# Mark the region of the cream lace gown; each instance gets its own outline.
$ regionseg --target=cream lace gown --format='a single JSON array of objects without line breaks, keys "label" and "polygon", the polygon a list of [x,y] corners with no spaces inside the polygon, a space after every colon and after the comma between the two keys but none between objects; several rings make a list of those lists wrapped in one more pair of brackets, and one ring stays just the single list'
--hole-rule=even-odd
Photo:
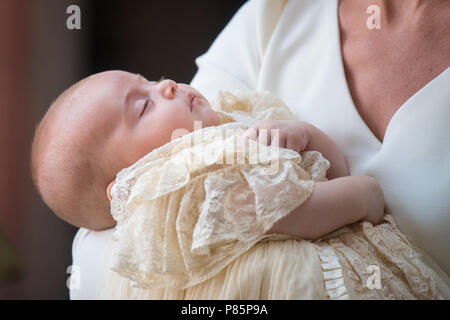
[{"label": "cream lace gown", "polygon": [[112,190],[112,213],[117,222],[117,227],[107,252],[106,264],[101,267],[104,276],[100,298],[113,299],[371,299],[441,299],[450,297],[449,281],[446,275],[426,257],[397,229],[391,216],[387,215],[380,225],[374,226],[366,222],[345,227],[315,242],[289,238],[281,235],[264,236],[265,232],[278,220],[288,214],[311,195],[316,181],[324,181],[329,162],[318,152],[306,152],[301,155],[291,150],[267,146],[243,138],[242,133],[257,119],[290,119],[295,118],[282,101],[267,93],[261,94],[254,92],[233,94],[222,92],[214,104],[222,120],[222,125],[198,130],[175,140],[150,153],[132,166],[121,171]]}]

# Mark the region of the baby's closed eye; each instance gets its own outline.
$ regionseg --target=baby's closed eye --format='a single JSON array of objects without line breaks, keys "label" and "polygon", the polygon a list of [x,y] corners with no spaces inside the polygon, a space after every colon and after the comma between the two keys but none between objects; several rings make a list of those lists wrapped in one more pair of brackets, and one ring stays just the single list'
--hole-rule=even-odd
[{"label": "baby's closed eye", "polygon": [[147,98],[143,99],[139,99],[136,104],[137,104],[136,110],[137,108],[137,113],[139,114],[139,118],[141,118],[147,110],[151,110],[153,106],[153,102],[150,98]]}]

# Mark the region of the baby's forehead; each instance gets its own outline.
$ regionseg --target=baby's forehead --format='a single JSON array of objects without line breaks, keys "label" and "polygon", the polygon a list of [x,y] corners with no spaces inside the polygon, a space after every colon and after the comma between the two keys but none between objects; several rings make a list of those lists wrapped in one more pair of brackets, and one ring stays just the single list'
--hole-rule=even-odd
[{"label": "baby's forehead", "polygon": [[76,142],[83,143],[87,141],[95,141],[107,137],[120,124],[122,111],[121,100],[122,91],[126,91],[127,84],[137,78],[138,75],[125,72],[106,72],[83,79],[66,90],[54,101],[42,120],[39,125],[39,135],[43,141],[42,146],[46,148],[52,145],[57,146],[66,144],[71,145]]},{"label": "baby's forehead", "polygon": [[108,71],[91,76],[87,80],[80,88],[81,89],[92,91],[96,91],[100,89],[111,90],[111,93],[118,93],[137,83],[141,77],[140,75],[127,72],[123,71]]},{"label": "baby's forehead", "polygon": [[111,117],[115,115],[114,111],[120,111],[122,105],[124,104],[127,93],[133,89],[133,87],[148,81],[141,75],[123,71],[108,71],[93,75],[80,81],[70,88],[63,94],[57,100],[55,113],[57,114],[58,121],[69,122],[73,120],[84,118],[92,122],[96,119],[100,121],[100,118]]},{"label": "baby's forehead", "polygon": [[91,76],[89,80],[96,81],[103,81],[110,82],[116,84],[122,84],[132,83],[147,82],[147,79],[139,73],[131,73],[131,72],[116,70],[118,71],[108,71],[96,74]]},{"label": "baby's forehead", "polygon": [[128,91],[129,91],[136,87],[141,86],[149,82],[146,78],[139,74],[132,73],[124,71],[109,71],[93,75],[90,79],[84,83],[82,89],[92,95],[99,94],[97,95],[112,96],[116,96],[118,97],[126,95]]},{"label": "baby's forehead", "polygon": [[107,102],[114,98],[121,98],[136,82],[140,76],[138,75],[122,71],[110,71],[93,75],[83,80],[70,91],[62,102],[62,106],[68,108],[73,107],[79,110],[83,106],[91,105],[96,102],[103,103]]},{"label": "baby's forehead", "polygon": [[84,79],[68,89],[54,102],[47,115],[47,124],[52,132],[57,134],[62,130],[67,131],[75,125],[76,128],[84,127],[82,131],[86,131],[93,126],[95,127],[106,118],[110,119],[115,115],[113,106],[117,106],[120,102],[123,95],[127,88],[126,84],[130,81],[132,77],[124,72],[120,73],[107,73],[95,75]]}]

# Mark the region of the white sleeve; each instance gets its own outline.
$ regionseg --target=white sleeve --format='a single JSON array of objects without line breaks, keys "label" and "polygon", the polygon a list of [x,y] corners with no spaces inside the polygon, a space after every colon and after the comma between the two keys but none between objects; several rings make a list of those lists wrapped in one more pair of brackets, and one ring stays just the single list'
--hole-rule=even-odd
[{"label": "white sleeve", "polygon": [[112,240],[112,236],[114,232],[114,228],[101,231],[91,231],[80,227],[75,237],[72,246],[72,261],[71,275],[70,296],[70,300],[90,300],[98,298],[102,278],[105,273],[101,266],[109,265],[108,261],[103,261],[108,258],[107,250]]},{"label": "white sleeve", "polygon": [[255,90],[257,87],[260,70],[266,48],[283,11],[286,1],[280,0],[250,0],[241,7],[215,40],[207,52],[196,59],[198,70],[190,84],[210,100],[216,97],[218,90]]}]

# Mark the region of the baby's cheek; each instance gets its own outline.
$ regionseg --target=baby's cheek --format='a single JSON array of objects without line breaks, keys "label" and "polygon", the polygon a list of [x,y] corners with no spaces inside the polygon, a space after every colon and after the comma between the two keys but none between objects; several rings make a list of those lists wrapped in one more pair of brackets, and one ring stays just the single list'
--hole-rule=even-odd
[{"label": "baby's cheek", "polygon": [[171,141],[179,137],[187,134],[193,131],[194,129],[194,122],[189,120],[185,118],[183,120],[179,119],[179,121],[173,121],[169,124],[166,125],[168,126],[164,129],[165,133],[165,138],[166,143]]}]

